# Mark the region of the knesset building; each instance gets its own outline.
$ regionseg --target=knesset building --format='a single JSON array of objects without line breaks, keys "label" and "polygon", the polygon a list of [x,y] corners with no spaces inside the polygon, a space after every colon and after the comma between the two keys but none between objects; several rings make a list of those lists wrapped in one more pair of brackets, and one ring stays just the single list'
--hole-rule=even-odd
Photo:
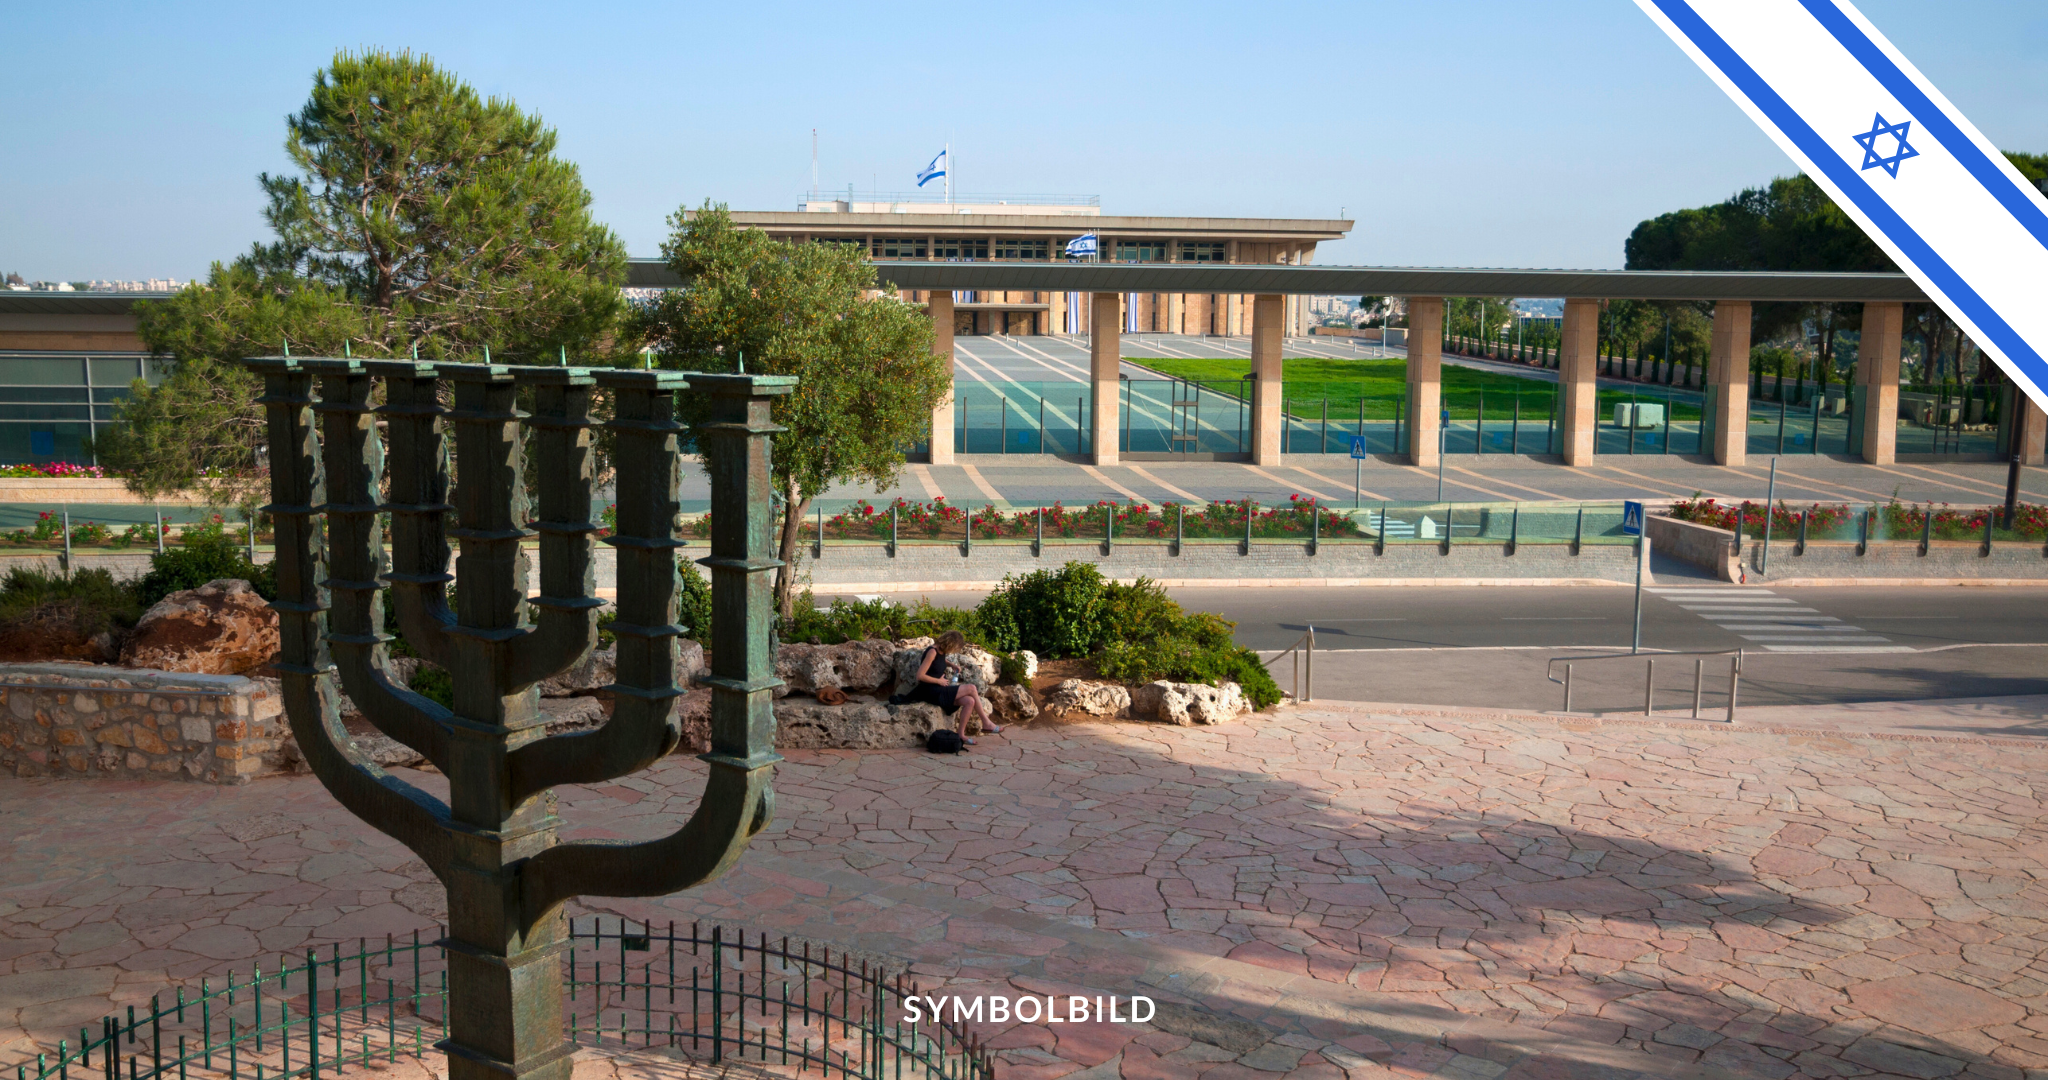
[{"label": "knesset building", "polygon": [[[1097,464],[1181,457],[1278,465],[1301,418],[1283,412],[1282,353],[1284,339],[1296,333],[1294,300],[1311,295],[1384,295],[1404,298],[1409,322],[1405,390],[1393,431],[1375,448],[1411,465],[1435,466],[1440,450],[1444,297],[1551,297],[1565,300],[1555,396],[1541,449],[1569,466],[1589,466],[1603,450],[1598,394],[1601,304],[1612,299],[1709,302],[1714,307],[1711,353],[1697,398],[1696,453],[1718,464],[1741,466],[1750,454],[1751,306],[1761,302],[1861,303],[1864,309],[1854,384],[1844,398],[1845,456],[1877,465],[1898,460],[1904,305],[1928,300],[1917,284],[1904,274],[1385,268],[1212,263],[965,262],[897,259],[877,262],[879,277],[928,310],[936,327],[935,351],[953,361],[962,296],[1039,294],[1085,297],[1089,380],[1071,402],[1072,440],[1046,447],[1047,424],[1037,428],[1040,447]],[[1250,374],[1241,391],[1219,395],[1226,410],[1235,407],[1236,432],[1218,431],[1221,449],[1205,449],[1201,431],[1183,435],[1190,404],[1199,415],[1207,388],[1167,388],[1164,397],[1140,397],[1124,373],[1122,339],[1145,296],[1249,296]],[[2007,391],[1998,452],[2018,453],[2026,464],[2043,464],[2048,417],[2014,388]],[[943,465],[965,452],[957,436],[969,432],[951,398],[935,409],[925,459]],[[1172,412],[1173,434],[1149,450],[1136,450],[1129,433],[1132,411]],[[660,262],[642,260],[630,268],[631,283],[651,288],[679,284]],[[1327,417],[1313,452],[1345,452],[1346,442],[1331,443]],[[998,408],[1017,411],[1028,435],[1028,410],[1008,401]],[[1016,452],[1006,424],[1003,451]],[[1361,403],[1357,430],[1368,434]]]},{"label": "knesset building", "polygon": [[[1101,215],[1099,198],[1088,196],[969,196],[970,202],[942,203],[927,195],[872,193],[840,199],[812,197],[796,212],[733,211],[730,216],[736,226],[761,229],[777,241],[857,244],[876,262],[921,261],[1044,263],[1061,259],[1068,242],[1088,234],[1096,237],[1099,261],[1144,264],[1238,265],[1306,265],[1312,263],[1318,243],[1342,238],[1354,224],[1351,220]],[[964,286],[954,296],[951,330],[957,335],[1067,335],[1091,332],[1097,312],[1081,293],[1041,286],[1012,287]],[[1132,294],[1118,317],[1127,331],[1221,336],[1249,334],[1252,318],[1252,296],[1241,293],[1149,290]],[[1305,303],[1290,295],[1282,315],[1287,335],[1306,334],[1310,323]],[[924,289],[906,298],[922,304]]]}]

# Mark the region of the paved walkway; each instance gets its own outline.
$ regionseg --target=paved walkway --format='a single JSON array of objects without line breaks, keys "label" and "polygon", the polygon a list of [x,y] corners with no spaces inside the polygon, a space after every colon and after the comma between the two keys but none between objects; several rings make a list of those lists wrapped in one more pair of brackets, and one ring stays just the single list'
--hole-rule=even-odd
[{"label": "paved walkway", "polygon": [[[2035,786],[2048,757],[2033,740],[1886,738],[1827,731],[1762,733],[1699,724],[1410,715],[1318,704],[1211,730],[1108,723],[1020,730],[956,759],[909,753],[795,752],[778,773],[779,820],[729,878],[690,895],[577,906],[639,919],[721,919],[900,959],[946,993],[1147,993],[1163,1005],[1153,1023],[990,1027],[1002,1080],[1363,1080],[1378,1077],[2048,1076],[2048,969],[2043,953],[2042,808]],[[405,851],[356,824],[308,778],[239,787],[0,780],[0,1063],[173,981],[223,972],[314,943],[430,928],[442,916],[440,892]],[[694,797],[702,765],[678,759],[619,783],[561,791],[561,810],[586,835],[647,836],[671,828]]]}]

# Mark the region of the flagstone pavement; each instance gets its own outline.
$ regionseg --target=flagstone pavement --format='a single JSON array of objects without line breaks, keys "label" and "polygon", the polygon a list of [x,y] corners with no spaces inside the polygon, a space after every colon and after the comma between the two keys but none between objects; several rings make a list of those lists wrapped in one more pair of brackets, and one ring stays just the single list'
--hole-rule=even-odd
[{"label": "flagstone pavement", "polygon": [[[1366,1080],[1379,1077],[2048,1077],[2048,900],[2041,793],[2048,744],[2023,739],[1925,738],[1743,729],[1711,724],[1445,714],[1314,704],[1209,729],[1112,723],[1011,730],[956,758],[909,752],[793,752],[777,772],[778,818],[729,877],[694,893],[648,900],[585,899],[571,913],[655,920],[716,919],[901,960],[925,986],[951,994],[1145,993],[1163,1004],[1152,1024],[982,1024],[999,1053],[998,1080]],[[317,944],[433,928],[444,913],[439,887],[405,850],[354,821],[308,777],[234,787],[0,779],[0,1065],[156,990]],[[671,830],[696,799],[702,763],[673,759],[633,778],[560,792],[569,836],[645,837]],[[581,1080],[664,1072],[643,1062],[607,1064],[582,1055]]]}]

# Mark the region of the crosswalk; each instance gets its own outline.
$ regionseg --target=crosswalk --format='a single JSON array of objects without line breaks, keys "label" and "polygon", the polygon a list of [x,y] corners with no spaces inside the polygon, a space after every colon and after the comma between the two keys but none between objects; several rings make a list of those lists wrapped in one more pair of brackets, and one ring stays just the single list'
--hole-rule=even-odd
[{"label": "crosswalk", "polygon": [[1750,587],[1663,587],[1646,589],[1768,651],[1792,653],[1849,652],[1912,652],[1912,647],[1894,644],[1886,638],[1801,605],[1795,599],[1778,596],[1766,589]]}]

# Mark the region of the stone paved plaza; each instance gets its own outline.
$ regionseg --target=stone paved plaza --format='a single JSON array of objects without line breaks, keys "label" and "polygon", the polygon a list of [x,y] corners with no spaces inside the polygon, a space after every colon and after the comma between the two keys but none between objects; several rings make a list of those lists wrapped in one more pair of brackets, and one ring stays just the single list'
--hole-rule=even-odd
[{"label": "stone paved plaza", "polygon": [[[2048,966],[2043,964],[2042,807],[2035,788],[2048,748],[2030,739],[1929,738],[1313,705],[1212,729],[1101,723],[1014,730],[957,759],[906,752],[794,752],[777,773],[778,819],[729,878],[693,894],[656,900],[590,900],[574,910],[643,919],[718,919],[906,961],[923,984],[953,993],[1145,993],[1163,1004],[1153,1023],[989,1027],[1001,1080],[1363,1080],[1381,1076],[1530,1077],[2047,1076]],[[244,786],[0,780],[0,1064],[154,991],[319,943],[432,928],[442,915],[439,887],[402,849],[353,821],[308,777]],[[634,779],[562,792],[561,809],[580,835],[636,837],[667,831],[695,798],[702,765],[676,759]],[[654,1075],[660,1067],[587,1061],[579,1070]]]}]

